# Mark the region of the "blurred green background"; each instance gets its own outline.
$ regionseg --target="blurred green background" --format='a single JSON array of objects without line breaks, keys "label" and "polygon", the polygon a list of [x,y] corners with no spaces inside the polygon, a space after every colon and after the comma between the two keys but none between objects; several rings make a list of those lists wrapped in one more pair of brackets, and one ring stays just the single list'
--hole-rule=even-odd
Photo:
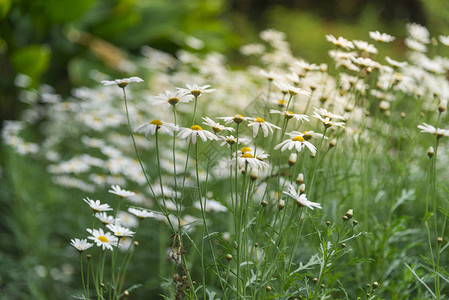
[{"label": "blurred green background", "polygon": [[[397,36],[405,36],[405,23],[414,22],[427,26],[433,35],[449,34],[449,1],[435,0],[331,0],[327,1],[305,0],[298,1],[238,0],[83,0],[74,1],[54,0],[0,0],[0,119],[5,120],[17,119],[27,104],[19,101],[15,80],[18,73],[28,75],[32,80],[30,88],[35,88],[44,83],[53,86],[58,94],[68,96],[72,87],[97,84],[84,76],[88,70],[98,69],[116,79],[136,75],[122,63],[138,58],[142,46],[147,45],[174,54],[180,49],[198,52],[220,51],[229,57],[231,65],[237,68],[247,62],[238,53],[239,46],[258,41],[258,32],[269,27],[285,32],[295,55],[319,63],[327,60],[328,45],[324,34],[343,35],[349,39],[368,39],[368,31],[377,30]],[[55,186],[50,180],[35,182],[34,178],[45,177],[45,165],[28,158],[20,157],[3,147],[0,154],[1,169],[0,178],[0,294],[2,299],[63,299],[71,289],[78,290],[79,282],[64,282],[64,272],[69,273],[71,262],[66,261],[67,254],[59,252],[68,242],[67,237],[76,227],[77,233],[84,223],[72,224],[66,221],[78,211],[67,211],[65,203],[85,196]],[[405,51],[403,44],[399,38],[388,51],[394,57]],[[38,266],[53,266],[44,270]]]}]

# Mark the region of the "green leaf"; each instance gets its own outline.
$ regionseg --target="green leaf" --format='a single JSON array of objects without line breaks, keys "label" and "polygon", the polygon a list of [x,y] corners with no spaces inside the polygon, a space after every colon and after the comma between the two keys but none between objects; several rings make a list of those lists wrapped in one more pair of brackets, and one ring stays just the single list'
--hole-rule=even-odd
[{"label": "green leaf", "polygon": [[29,76],[33,80],[33,84],[36,85],[39,81],[39,79],[43,73],[47,70],[50,64],[51,50],[49,46],[45,45],[31,45],[18,49],[12,54],[12,63],[16,72],[24,74]]}]

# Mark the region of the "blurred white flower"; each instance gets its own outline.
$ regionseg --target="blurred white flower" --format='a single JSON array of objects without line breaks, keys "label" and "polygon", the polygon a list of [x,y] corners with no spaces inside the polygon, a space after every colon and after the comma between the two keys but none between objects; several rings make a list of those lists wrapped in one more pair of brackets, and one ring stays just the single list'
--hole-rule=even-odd
[{"label": "blurred white flower", "polygon": [[255,138],[257,135],[259,131],[259,129],[262,129],[264,136],[265,137],[267,137],[269,132],[273,133],[273,128],[276,129],[281,129],[281,128],[271,123],[265,121],[264,119],[260,118],[255,118],[251,120],[250,120],[248,125],[249,127],[253,127],[253,137]]},{"label": "blurred white flower", "polygon": [[208,139],[211,140],[217,140],[217,137],[212,133],[208,131],[204,130],[198,125],[193,125],[192,127],[188,128],[182,128],[178,134],[179,139],[188,139],[194,144],[196,144],[197,138],[198,135],[205,143]]},{"label": "blurred white flower", "polygon": [[391,35],[385,33],[381,33],[378,31],[371,31],[373,32],[369,32],[369,34],[370,38],[375,40],[379,42],[384,42],[386,43],[391,42],[395,40],[395,37]]},{"label": "blurred white flower", "polygon": [[80,253],[88,249],[93,246],[93,244],[87,242],[87,239],[80,239],[74,238],[76,239],[71,239],[71,245],[77,249]]},{"label": "blurred white flower", "polygon": [[309,201],[306,196],[306,194],[304,194],[298,195],[298,194],[295,189],[291,184],[288,189],[288,192],[283,191],[283,193],[291,197],[297,201],[298,206],[302,207],[306,207],[312,210],[314,210],[314,208],[322,209],[321,204],[314,202]]},{"label": "blurred white flower", "polygon": [[101,81],[102,84],[106,86],[111,85],[117,85],[122,88],[126,87],[129,83],[138,83],[143,82],[143,79],[142,79],[138,77],[129,77],[131,78],[116,79],[111,81],[107,80],[105,80]]},{"label": "blurred white flower", "polygon": [[104,233],[103,229],[93,229],[87,228],[89,229],[85,229],[92,235],[87,238],[91,240],[97,245],[97,246],[102,248],[102,250],[108,249],[112,251],[113,250],[113,246],[117,246],[118,238],[113,235],[109,232]]},{"label": "blurred white flower", "polygon": [[143,124],[133,130],[136,133],[144,134],[144,136],[148,139],[150,139],[150,136],[155,134],[157,130],[160,130],[172,136],[174,131],[178,130],[178,126],[174,124],[166,122],[156,119],[155,119],[150,122],[145,124]]},{"label": "blurred white flower", "polygon": [[84,201],[91,207],[94,212],[98,212],[109,211],[113,209],[107,204],[102,204],[101,205],[100,200],[95,200],[95,201],[87,197],[82,200]]},{"label": "blurred white flower", "polygon": [[112,187],[111,185],[111,190],[108,190],[109,193],[115,194],[122,198],[130,197],[135,195],[135,192],[130,191],[122,189],[119,185],[113,185]]}]

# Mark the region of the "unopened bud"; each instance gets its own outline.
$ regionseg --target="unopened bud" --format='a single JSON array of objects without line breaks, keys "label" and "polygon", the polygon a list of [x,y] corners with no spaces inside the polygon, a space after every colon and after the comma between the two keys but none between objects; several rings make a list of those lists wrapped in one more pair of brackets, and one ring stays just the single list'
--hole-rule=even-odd
[{"label": "unopened bud", "polygon": [[104,283],[100,283],[100,285],[102,288],[106,286],[105,285]]},{"label": "unopened bud", "polygon": [[139,246],[139,242],[137,241],[135,241],[133,242],[134,246]]},{"label": "unopened bud", "polygon": [[295,153],[291,153],[291,154],[288,160],[288,163],[290,166],[294,166],[296,164],[297,158],[297,154]]},{"label": "unopened bud", "polygon": [[304,183],[304,175],[301,173],[299,173],[296,180],[296,183],[300,184]]},{"label": "unopened bud", "polygon": [[379,283],[375,281],[376,282],[373,282],[372,286],[373,284],[373,288],[378,288],[379,287]]},{"label": "unopened bud", "polygon": [[445,111],[446,111],[447,105],[447,100],[441,100],[438,107],[438,111],[441,113]]},{"label": "unopened bud", "polygon": [[388,119],[391,115],[391,111],[388,110],[384,112],[384,114]]},{"label": "unopened bud", "polygon": [[266,205],[267,207],[268,203],[266,200],[262,200],[261,203],[261,205],[265,207]]},{"label": "unopened bud", "polygon": [[423,112],[421,112],[420,115],[420,117],[423,117],[421,118],[425,117],[425,113]]},{"label": "unopened bud", "polygon": [[438,243],[442,243],[443,242],[443,238],[442,237],[438,237],[437,240]]},{"label": "unopened bud", "polygon": [[317,279],[316,277],[311,280],[315,283],[319,282],[318,281],[318,277]]},{"label": "unopened bud", "polygon": [[272,288],[271,287],[267,285],[266,287],[266,291],[268,291],[268,292],[272,290]]},{"label": "unopened bud", "polygon": [[226,258],[228,261],[232,260],[233,256],[231,254],[227,254],[226,257]]},{"label": "unopened bud", "polygon": [[349,219],[346,215],[342,217],[343,221],[348,221]]},{"label": "unopened bud", "polygon": [[435,148],[431,147],[429,148],[427,153],[429,158],[432,158],[434,155],[434,149]]},{"label": "unopened bud", "polygon": [[353,220],[353,222],[352,222],[354,226],[358,225],[358,221],[357,220]]},{"label": "unopened bud", "polygon": [[389,109],[390,105],[390,103],[384,100],[379,103],[379,107],[381,111],[387,111]]},{"label": "unopened bud", "polygon": [[130,294],[128,290],[125,290],[123,293],[124,296],[129,296]]},{"label": "unopened bud", "polygon": [[341,247],[344,248],[346,247],[346,244],[345,243],[341,243]]},{"label": "unopened bud", "polygon": [[326,225],[329,226],[331,225],[331,222],[330,221],[326,221]]},{"label": "unopened bud", "polygon": [[365,116],[370,116],[370,112],[369,111],[365,111]]},{"label": "unopened bud", "polygon": [[400,118],[405,118],[406,116],[407,115],[403,112],[401,112],[400,116],[402,117]]},{"label": "unopened bud", "polygon": [[256,242],[255,244],[254,242],[254,246],[257,247],[260,245]]},{"label": "unopened bud", "polygon": [[285,206],[285,204],[284,200],[280,200],[279,203],[278,208],[280,209],[278,210],[282,210]]},{"label": "unopened bud", "polygon": [[326,287],[324,286],[326,285],[322,284],[319,286],[324,289]]},{"label": "unopened bud", "polygon": [[250,179],[253,181],[257,180],[259,175],[258,169],[254,168],[251,171],[250,175]]},{"label": "unopened bud", "polygon": [[86,257],[88,260],[92,259],[92,255],[91,254],[87,254]]},{"label": "unopened bud", "polygon": [[349,218],[347,219],[349,219],[353,217],[353,209],[349,209],[346,213],[345,215]]},{"label": "unopened bud", "polygon": [[299,190],[302,195],[305,191],[306,186],[305,185],[303,182],[299,187]]},{"label": "unopened bud", "polygon": [[329,143],[329,147],[334,147],[336,145],[337,141],[336,139],[332,139]]}]

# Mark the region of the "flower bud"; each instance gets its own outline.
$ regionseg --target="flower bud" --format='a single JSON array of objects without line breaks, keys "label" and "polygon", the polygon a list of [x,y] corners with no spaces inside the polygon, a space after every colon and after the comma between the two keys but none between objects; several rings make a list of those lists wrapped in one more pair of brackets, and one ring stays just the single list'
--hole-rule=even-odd
[{"label": "flower bud", "polygon": [[268,292],[272,290],[272,288],[271,287],[267,285],[266,288],[267,293]]},{"label": "flower bud", "polygon": [[92,259],[92,255],[91,254],[87,254],[86,257],[88,260]]},{"label": "flower bud", "polygon": [[341,247],[344,248],[346,247],[346,244],[345,243],[341,243]]},{"label": "flower bud", "polygon": [[346,215],[342,217],[343,221],[345,221],[345,222],[349,220],[347,219],[349,219]]},{"label": "flower bud", "polygon": [[285,206],[285,204],[284,200],[281,199],[279,202],[278,208],[280,209],[278,210],[282,210]]},{"label": "flower bud", "polygon": [[319,282],[318,281],[318,277],[317,279],[316,277],[311,280],[315,283]]},{"label": "flower bud", "polygon": [[401,112],[400,116],[402,117],[400,118],[405,118],[406,116],[407,115],[403,112]]},{"label": "flower bud", "polygon": [[332,139],[329,143],[329,147],[331,147],[331,148],[335,146],[337,142],[337,140],[336,139]]},{"label": "flower bud", "polygon": [[226,257],[226,258],[228,261],[232,260],[233,256],[231,254],[227,254]]},{"label": "flower bud", "polygon": [[251,171],[250,175],[250,179],[253,181],[257,180],[259,175],[259,173],[258,169],[254,168]]},{"label": "flower bud", "polygon": [[429,158],[432,158],[434,155],[434,149],[435,148],[431,147],[429,148],[427,153]]},{"label": "flower bud", "polygon": [[375,281],[376,282],[372,282],[374,283],[372,284],[374,289],[379,287],[379,283]]},{"label": "flower bud", "polygon": [[345,215],[349,218],[347,219],[349,219],[353,217],[353,209],[349,209],[346,213]]},{"label": "flower bud", "polygon": [[358,225],[358,221],[357,220],[353,220],[352,224],[353,222],[353,226],[354,226]]},{"label": "flower bud", "polygon": [[443,242],[443,238],[442,237],[438,237],[437,240],[438,243],[442,243]]},{"label": "flower bud", "polygon": [[290,166],[294,166],[296,164],[297,158],[297,154],[295,153],[291,153],[291,154],[288,160],[288,163]]},{"label": "flower bud", "polygon": [[369,111],[365,111],[365,116],[370,116],[370,112]]},{"label": "flower bud", "polygon": [[447,105],[447,100],[440,100],[439,106],[438,107],[438,111],[441,113],[445,111],[446,111]]},{"label": "flower bud", "polygon": [[135,241],[133,242],[134,246],[139,246],[139,242],[137,241]]},{"label": "flower bud", "polygon": [[301,173],[299,173],[296,180],[296,183],[300,184],[304,183],[304,175]]},{"label": "flower bud", "polygon": [[326,225],[329,226],[331,225],[331,222],[330,221],[326,221]]},{"label": "flower bud", "polygon": [[303,182],[299,187],[299,190],[302,195],[305,191],[306,186],[305,185]]},{"label": "flower bud", "polygon": [[129,296],[130,294],[128,290],[125,290],[123,293],[124,296]]},{"label": "flower bud", "polygon": [[262,206],[264,207],[268,205],[268,202],[266,200],[262,200],[261,203]]}]

